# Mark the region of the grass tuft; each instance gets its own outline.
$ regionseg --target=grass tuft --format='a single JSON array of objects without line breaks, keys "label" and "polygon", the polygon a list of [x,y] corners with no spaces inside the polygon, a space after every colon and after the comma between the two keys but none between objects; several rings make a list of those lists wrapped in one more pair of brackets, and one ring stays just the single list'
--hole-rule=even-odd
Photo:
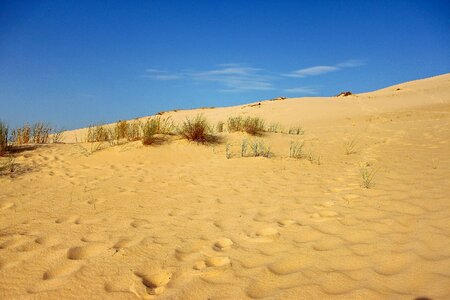
[{"label": "grass tuft", "polygon": [[372,187],[373,185],[374,178],[376,173],[376,170],[373,169],[369,163],[364,163],[360,165],[360,173],[362,181],[362,185],[363,187],[368,189]]},{"label": "grass tuft", "polygon": [[190,141],[201,143],[215,142],[217,140],[215,136],[211,135],[211,128],[208,122],[203,115],[200,114],[193,118],[188,118],[184,121],[179,130],[179,134],[184,138]]},{"label": "grass tuft", "polygon": [[291,141],[290,146],[289,157],[299,159],[304,158],[305,155],[303,150],[304,144],[304,142],[302,141]]},{"label": "grass tuft", "polygon": [[270,148],[265,145],[263,140],[259,139],[258,139],[251,142],[250,143],[250,147],[252,151],[252,156],[255,157],[263,157],[270,158],[272,155]]},{"label": "grass tuft", "polygon": [[259,135],[263,132],[265,131],[265,122],[262,118],[256,117],[247,117],[245,118],[241,116],[237,116],[239,117],[232,117],[228,118],[227,125],[228,131],[231,132],[236,132],[238,131],[245,132],[252,135]]},{"label": "grass tuft", "polygon": [[359,141],[357,137],[355,137],[350,139],[349,139],[344,142],[344,147],[346,156],[347,155],[355,154],[357,153],[356,149]]}]

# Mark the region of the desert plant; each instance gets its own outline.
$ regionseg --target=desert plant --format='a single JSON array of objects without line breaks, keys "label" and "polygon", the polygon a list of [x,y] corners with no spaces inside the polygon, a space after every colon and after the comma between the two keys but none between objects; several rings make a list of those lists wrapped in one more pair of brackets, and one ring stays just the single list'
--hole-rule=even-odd
[{"label": "desert plant", "polygon": [[211,129],[207,120],[202,115],[198,115],[193,118],[188,118],[184,121],[179,130],[179,134],[184,138],[190,141],[196,141],[194,142],[204,143],[209,142],[214,140],[214,137],[210,133]]},{"label": "desert plant", "polygon": [[276,133],[281,132],[281,127],[279,123],[272,123],[267,127],[267,131],[270,132]]},{"label": "desert plant", "polygon": [[148,120],[143,124],[142,131],[143,131],[142,140],[143,145],[149,145],[154,144],[157,140],[158,139],[154,136],[157,134],[157,123],[153,121],[149,120]]},{"label": "desert plant", "polygon": [[226,158],[229,159],[230,159],[232,155],[231,152],[231,145],[232,144],[228,143],[226,145]]},{"label": "desert plant", "polygon": [[51,137],[52,139],[52,143],[61,143],[63,139],[64,135],[64,130],[62,129],[55,129]]},{"label": "desert plant", "polygon": [[302,135],[304,134],[304,130],[302,126],[295,126],[297,127],[292,127],[288,130],[288,134],[295,135]]},{"label": "desert plant", "polygon": [[31,129],[30,125],[26,124],[22,127],[20,127],[13,130],[12,135],[12,139],[14,143],[18,145],[27,144],[30,142],[31,138]]},{"label": "desert plant", "polygon": [[50,126],[40,122],[33,124],[32,129],[32,139],[35,144],[45,144],[49,142],[49,136],[52,130]]},{"label": "desert plant", "polygon": [[304,157],[304,150],[303,152],[304,142],[302,141],[291,141],[290,146],[289,157],[299,159]]},{"label": "desert plant", "polygon": [[376,172],[377,171],[373,169],[369,163],[362,163],[364,164],[360,164],[360,173],[362,181],[362,185],[363,187],[368,189],[372,187],[373,186],[373,182]]},{"label": "desert plant", "polygon": [[101,125],[93,126],[95,125],[90,125],[88,128],[87,141],[90,142],[100,142],[109,141],[113,138],[111,135],[111,131],[106,128],[105,126]]},{"label": "desert plant", "polygon": [[250,147],[252,151],[252,156],[257,157],[265,157],[270,158],[272,155],[271,151],[270,153],[270,148],[266,146],[262,140],[258,139],[256,140],[255,140],[250,143]]},{"label": "desert plant", "polygon": [[248,141],[245,139],[243,139],[241,145],[241,157],[245,157],[247,153]]},{"label": "desert plant", "polygon": [[150,124],[150,126],[155,129],[155,134],[162,134],[166,135],[167,134],[173,134],[175,130],[175,127],[173,122],[170,117],[166,118],[164,118],[160,116],[155,116],[157,117],[152,117],[146,121]]},{"label": "desert plant", "polygon": [[115,125],[114,130],[114,136],[116,140],[118,140],[128,138],[129,134],[129,125],[127,121],[123,120],[119,120]]},{"label": "desert plant", "polygon": [[220,133],[224,131],[224,123],[223,121],[219,121],[216,126],[217,133],[218,132]]},{"label": "desert plant", "polygon": [[6,123],[0,120],[0,156],[2,155],[6,152],[8,144],[9,134],[8,127]]},{"label": "desert plant", "polygon": [[133,121],[128,123],[128,127],[127,138],[128,141],[136,141],[142,138],[142,125],[140,121],[139,120],[135,120]]},{"label": "desert plant", "polygon": [[239,117],[229,117],[227,123],[227,127],[229,132],[234,132],[239,131],[246,132],[252,135],[256,135],[260,134],[265,131],[265,121],[262,119],[258,117],[248,117],[244,118],[241,116],[237,116]]},{"label": "desert plant", "polygon": [[357,148],[358,142],[359,142],[357,137],[353,137],[355,138],[347,139],[344,143],[345,154],[348,155],[357,153],[356,150],[356,146]]}]

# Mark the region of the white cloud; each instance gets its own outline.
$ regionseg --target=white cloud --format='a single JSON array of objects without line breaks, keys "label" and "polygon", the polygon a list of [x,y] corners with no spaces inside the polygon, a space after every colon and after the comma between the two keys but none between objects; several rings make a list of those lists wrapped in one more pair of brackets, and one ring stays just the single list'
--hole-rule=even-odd
[{"label": "white cloud", "polygon": [[146,74],[142,75],[142,77],[149,78],[156,80],[176,80],[182,78],[182,76],[177,74],[172,74],[166,71],[157,69],[147,69],[145,70]]},{"label": "white cloud", "polygon": [[291,77],[301,77],[299,78],[310,76],[314,76],[323,74],[336,71],[340,68],[333,66],[313,66],[315,67],[311,67],[298,70],[292,72],[288,74],[286,74],[286,76]]},{"label": "white cloud", "polygon": [[349,68],[358,67],[363,65],[366,63],[362,60],[357,59],[348,60],[331,66],[323,65],[310,67],[294,71],[293,71],[283,76],[292,77],[302,78],[304,77],[320,75],[340,70],[344,68]]},{"label": "white cloud", "polygon": [[317,88],[313,87],[310,87],[306,86],[304,87],[300,87],[284,89],[284,92],[290,93],[301,94],[310,94],[308,95],[318,94],[318,92]]}]

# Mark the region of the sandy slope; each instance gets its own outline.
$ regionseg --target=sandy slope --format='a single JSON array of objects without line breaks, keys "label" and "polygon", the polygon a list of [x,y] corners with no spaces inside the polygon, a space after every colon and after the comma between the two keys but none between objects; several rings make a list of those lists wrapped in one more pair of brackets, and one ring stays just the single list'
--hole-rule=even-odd
[{"label": "sandy slope", "polygon": [[[231,144],[233,157],[226,160],[224,144],[212,146],[198,145],[174,138],[162,146],[144,147],[138,142],[108,148],[92,153],[92,144],[50,145],[19,153],[17,160],[23,172],[12,177],[0,176],[0,299],[27,298],[93,298],[154,298],[154,294],[163,299],[236,299],[257,298],[280,299],[411,299],[422,296],[437,299],[450,299],[450,74],[411,82],[369,93],[340,98],[305,98],[263,102],[259,105],[173,112],[166,113],[176,120],[201,112],[212,121],[224,120],[230,115],[256,115],[285,126],[303,124],[306,132],[303,137],[271,132],[262,137],[276,156],[269,158],[239,158],[239,146],[245,134],[223,134],[223,138]],[[321,156],[321,164],[288,158],[290,140],[304,140],[315,157]],[[359,166],[365,162],[378,171],[372,189],[362,189]],[[358,138],[357,154],[345,155],[343,142],[354,137]],[[67,141],[81,140],[84,130],[67,133]]]}]

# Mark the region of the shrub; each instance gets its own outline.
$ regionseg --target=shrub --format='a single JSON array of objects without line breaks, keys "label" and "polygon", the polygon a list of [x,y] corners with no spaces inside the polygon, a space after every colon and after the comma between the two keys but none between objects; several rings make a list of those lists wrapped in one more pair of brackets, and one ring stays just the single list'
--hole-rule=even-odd
[{"label": "shrub", "polygon": [[26,124],[22,127],[16,128],[12,133],[12,139],[14,143],[20,145],[24,144],[28,144],[30,142],[31,134],[31,129],[29,125],[27,124]]},{"label": "shrub", "polygon": [[39,144],[45,144],[49,142],[49,136],[51,132],[51,127],[43,123],[38,122],[40,123],[35,123],[32,127],[32,139],[34,143]]},{"label": "shrub", "polygon": [[280,124],[278,123],[273,123],[268,126],[267,131],[270,132],[277,133],[282,131],[281,128]]},{"label": "shrub", "polygon": [[231,144],[227,143],[226,146],[226,158],[229,159],[232,157],[231,148]]},{"label": "shrub", "polygon": [[151,120],[147,120],[144,124],[142,128],[143,133],[142,138],[142,143],[145,145],[149,145],[154,144],[157,140],[155,136],[156,133],[157,135],[157,126],[156,122],[152,122]]},{"label": "shrub", "polygon": [[252,135],[256,135],[260,134],[265,131],[265,121],[262,119],[258,117],[248,117],[244,118],[241,116],[237,116],[239,117],[230,117],[227,122],[227,127],[230,132],[234,132],[239,131],[246,132]]},{"label": "shrub", "polygon": [[216,126],[217,133],[218,132],[220,133],[224,131],[224,123],[223,121],[219,121]]},{"label": "shrub", "polygon": [[245,157],[247,153],[248,141],[245,139],[244,139],[241,144],[241,157]]},{"label": "shrub", "polygon": [[61,143],[63,139],[64,131],[64,130],[60,129],[62,130],[57,130],[55,129],[52,135],[52,143]]},{"label": "shrub", "polygon": [[115,125],[114,130],[114,135],[117,140],[128,138],[129,134],[129,125],[127,121],[123,121],[119,120]]},{"label": "shrub", "polygon": [[255,140],[249,144],[252,151],[252,156],[255,157],[265,157],[270,158],[272,154],[270,151],[270,148],[266,146],[262,140]]},{"label": "shrub", "polygon": [[6,160],[0,163],[0,174],[5,173],[12,173],[15,171],[16,167],[15,161],[16,161],[15,157],[10,155],[10,156],[7,157]]},{"label": "shrub", "polygon": [[295,141],[291,141],[290,146],[290,152],[289,157],[299,159],[304,157],[304,150],[303,152],[304,143],[302,140],[301,142]]},{"label": "shrub", "polygon": [[291,127],[288,132],[288,134],[297,135],[303,135],[304,133],[304,128],[303,130],[302,126],[298,126],[294,127]]},{"label": "shrub", "polygon": [[214,137],[210,133],[210,127],[206,119],[202,115],[198,115],[193,119],[187,118],[183,123],[179,131],[180,135],[186,139],[192,141],[203,143],[213,141]]},{"label": "shrub", "polygon": [[128,126],[127,139],[129,141],[136,141],[142,138],[142,125],[140,121],[139,120],[135,120],[127,124],[129,125]]},{"label": "shrub", "polygon": [[155,131],[155,134],[173,134],[175,130],[175,127],[172,120],[171,120],[169,116],[168,118],[164,118],[160,116],[156,116],[149,119],[147,122],[149,122],[151,127],[153,127]]},{"label": "shrub", "polygon": [[358,138],[356,137],[349,139],[344,142],[345,154],[348,155],[357,153],[356,149],[358,142]]},{"label": "shrub", "polygon": [[376,172],[370,165],[369,163],[364,163],[360,165],[360,173],[362,180],[362,185],[363,187],[368,189],[372,187],[373,186],[373,182]]},{"label": "shrub", "polygon": [[87,141],[90,142],[100,142],[109,141],[112,139],[112,135],[110,131],[105,127],[101,125],[96,126],[90,125],[88,129]]},{"label": "shrub", "polygon": [[8,127],[6,123],[0,120],[0,156],[4,154],[7,149],[9,136]]}]

